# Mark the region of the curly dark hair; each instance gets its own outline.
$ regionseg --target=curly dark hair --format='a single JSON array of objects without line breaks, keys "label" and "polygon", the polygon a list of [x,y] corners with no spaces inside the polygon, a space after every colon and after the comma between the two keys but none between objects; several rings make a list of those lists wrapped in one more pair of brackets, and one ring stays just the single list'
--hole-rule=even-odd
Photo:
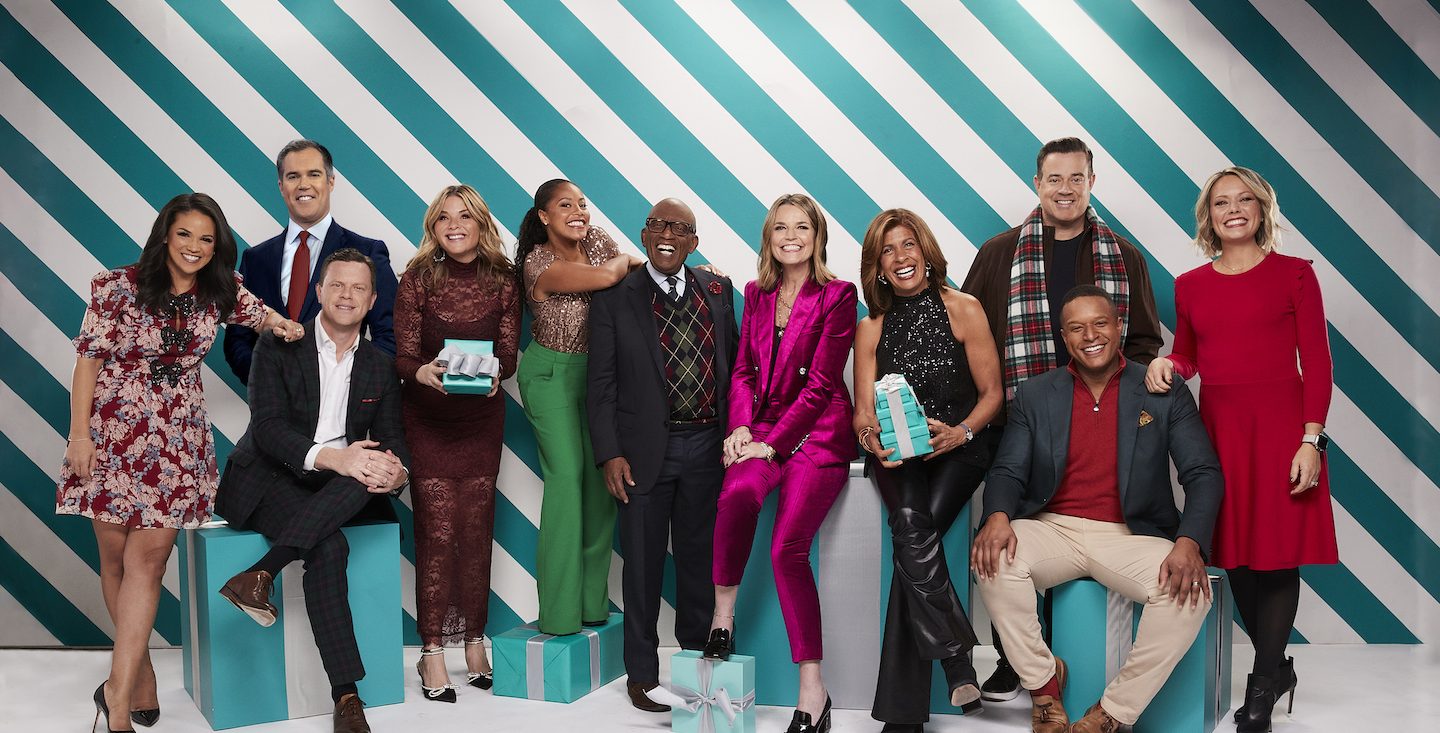
[{"label": "curly dark hair", "polygon": [[237,248],[232,232],[218,203],[209,195],[202,193],[188,193],[175,196],[159,212],[136,265],[139,305],[156,313],[165,302],[173,284],[169,267],[168,240],[169,232],[179,214],[194,211],[207,216],[216,227],[213,257],[196,276],[197,304],[201,306],[214,305],[223,320],[235,307],[238,290],[234,274],[237,258]]}]

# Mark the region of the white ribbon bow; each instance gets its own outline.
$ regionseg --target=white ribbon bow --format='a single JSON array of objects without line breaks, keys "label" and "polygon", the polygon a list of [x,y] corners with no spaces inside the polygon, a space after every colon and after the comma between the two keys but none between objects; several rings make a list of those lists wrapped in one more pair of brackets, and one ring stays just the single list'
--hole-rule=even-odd
[{"label": "white ribbon bow", "polygon": [[728,725],[732,726],[737,715],[754,706],[755,694],[753,690],[738,700],[731,698],[727,689],[722,686],[710,690],[715,662],[702,659],[697,662],[697,683],[703,692],[676,685],[668,689],[659,685],[646,692],[646,696],[656,703],[684,709],[691,713],[699,713],[698,733],[713,733],[715,729],[711,710],[718,710],[725,716]]},{"label": "white ribbon bow", "polygon": [[909,387],[908,382],[902,374],[892,373],[883,376],[882,378],[875,382],[875,389],[879,392],[895,392]]},{"label": "white ribbon bow", "polygon": [[483,374],[493,377],[499,376],[499,360],[494,354],[474,354],[463,351],[457,346],[452,344],[444,348],[436,357],[436,363],[446,369],[446,374],[453,376],[464,376],[470,378],[475,378]]}]

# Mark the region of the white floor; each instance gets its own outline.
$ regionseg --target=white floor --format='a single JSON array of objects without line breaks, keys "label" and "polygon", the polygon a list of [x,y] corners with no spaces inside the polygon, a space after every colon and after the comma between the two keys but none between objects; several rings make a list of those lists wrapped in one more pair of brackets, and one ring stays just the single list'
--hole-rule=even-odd
[{"label": "white floor", "polygon": [[[1436,730],[1440,716],[1440,647],[1412,646],[1313,645],[1292,648],[1299,677],[1295,715],[1276,717],[1276,732],[1351,731],[1382,732]],[[569,706],[496,697],[465,686],[456,705],[424,701],[411,675],[405,703],[371,709],[366,714],[376,732],[403,731],[442,733],[449,731],[583,731],[587,733],[669,729],[669,716],[643,713],[630,707],[621,679]],[[89,696],[108,670],[108,652],[101,651],[0,649],[0,731],[79,731],[95,714]],[[207,732],[210,728],[180,685],[180,650],[155,650],[154,659],[160,679],[162,716],[155,733]],[[1024,696],[1008,703],[988,703],[984,714],[970,718],[934,716],[928,731],[1028,731],[1028,702]],[[246,733],[330,732],[331,720],[324,716],[251,727]],[[837,731],[878,731],[881,726],[862,710],[839,710],[833,718]],[[784,731],[792,711],[764,706],[757,711],[759,731]],[[1236,644],[1235,698],[1238,705],[1250,659],[1249,646]],[[983,647],[975,653],[982,676],[993,666],[994,648]],[[463,679],[462,656],[450,654],[452,677]],[[413,666],[419,649],[407,649],[406,661]],[[1216,730],[1233,731],[1232,723],[1224,722]]]}]

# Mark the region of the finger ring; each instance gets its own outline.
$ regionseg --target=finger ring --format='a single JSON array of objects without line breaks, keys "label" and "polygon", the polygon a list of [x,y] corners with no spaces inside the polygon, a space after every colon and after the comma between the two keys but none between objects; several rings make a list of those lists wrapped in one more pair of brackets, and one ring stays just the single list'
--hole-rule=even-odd
[{"label": "finger ring", "polygon": [[1318,486],[1318,480],[1317,480],[1310,482],[1310,486],[1313,487]]},{"label": "finger ring", "polygon": [[1201,583],[1197,580],[1193,580],[1191,584],[1193,586],[1199,586],[1200,584]]}]

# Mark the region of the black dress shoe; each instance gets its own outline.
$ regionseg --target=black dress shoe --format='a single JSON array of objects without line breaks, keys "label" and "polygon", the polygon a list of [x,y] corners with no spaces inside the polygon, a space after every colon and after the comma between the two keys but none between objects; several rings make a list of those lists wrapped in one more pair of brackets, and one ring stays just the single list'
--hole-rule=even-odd
[{"label": "black dress shoe", "polygon": [[734,651],[734,638],[733,631],[720,628],[712,629],[702,652],[702,658],[726,661]]},{"label": "black dress shoe", "polygon": [[632,706],[645,712],[660,713],[670,712],[672,707],[653,701],[645,693],[656,687],[659,683],[639,683],[627,682],[626,687]]},{"label": "black dress shoe", "polygon": [[797,709],[793,715],[791,724],[787,729],[786,733],[827,733],[831,727],[831,700],[827,694],[825,705],[819,718],[813,722],[810,714]]},{"label": "black dress shoe", "polygon": [[1006,659],[1001,657],[994,672],[981,686],[981,699],[988,701],[1008,701],[1018,696],[1021,686],[1019,677]]},{"label": "black dress shoe", "polygon": [[582,627],[598,627],[603,626],[608,623],[608,619],[604,619],[597,621],[582,621]]},{"label": "black dress shoe", "polygon": [[151,727],[157,722],[160,716],[160,711],[158,707],[153,709],[135,710],[131,711],[130,716],[132,722],[143,727]]}]

